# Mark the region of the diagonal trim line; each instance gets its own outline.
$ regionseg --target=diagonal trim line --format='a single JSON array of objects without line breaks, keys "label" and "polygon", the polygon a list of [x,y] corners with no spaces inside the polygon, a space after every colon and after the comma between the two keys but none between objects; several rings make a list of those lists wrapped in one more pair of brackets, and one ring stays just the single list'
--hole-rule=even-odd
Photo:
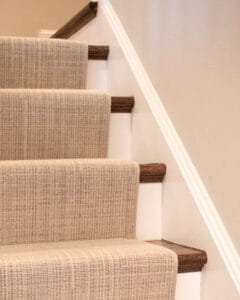
[{"label": "diagonal trim line", "polygon": [[70,37],[79,30],[87,24],[96,17],[97,14],[98,4],[97,2],[89,2],[86,6],[81,9],[77,14],[62,27],[50,37],[53,38],[57,38],[66,39]]},{"label": "diagonal trim line", "polygon": [[148,103],[152,113],[156,119],[157,123],[161,130],[173,156],[179,168],[190,191],[210,233],[224,262],[233,281],[240,295],[240,258],[226,229],[206,188],[203,183],[184,146],[171,121],[147,73],[142,64],[140,59],[129,38],[122,24],[112,6],[108,0],[100,0],[100,6],[121,48],[138,84]]}]

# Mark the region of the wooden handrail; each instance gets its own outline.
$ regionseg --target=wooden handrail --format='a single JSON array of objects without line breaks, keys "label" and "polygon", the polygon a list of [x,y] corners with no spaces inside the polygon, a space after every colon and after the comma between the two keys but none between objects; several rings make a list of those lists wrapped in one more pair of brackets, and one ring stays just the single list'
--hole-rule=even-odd
[{"label": "wooden handrail", "polygon": [[96,17],[97,13],[98,3],[96,2],[90,2],[80,11],[70,20],[54,34],[51,38],[55,38],[66,39],[70,37],[79,30]]},{"label": "wooden handrail", "polygon": [[[97,2],[90,2],[79,12],[69,21],[53,35],[52,34],[51,38],[60,39],[67,39],[72,36],[72,35],[78,31],[93,19],[95,18],[97,14],[98,4]],[[91,60],[106,60],[108,59],[109,51],[109,46],[95,45],[89,45],[88,48],[88,59]]]}]

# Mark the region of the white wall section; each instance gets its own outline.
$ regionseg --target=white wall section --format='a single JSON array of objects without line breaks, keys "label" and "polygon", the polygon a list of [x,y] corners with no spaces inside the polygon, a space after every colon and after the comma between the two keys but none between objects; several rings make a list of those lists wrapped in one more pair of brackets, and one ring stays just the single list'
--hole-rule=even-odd
[{"label": "white wall section", "polygon": [[239,170],[240,166],[240,139],[238,138],[240,125],[240,87],[239,83],[240,73],[240,0],[184,0],[180,1],[164,0],[134,0],[130,1],[122,0],[110,0],[145,68],[169,116],[192,160],[233,241],[236,248],[240,254],[240,236],[239,232],[240,216],[239,212],[240,208]]},{"label": "white wall section", "polygon": [[144,95],[155,118],[162,132],[172,154],[175,159],[199,210],[217,247],[219,252],[222,257],[238,291],[240,294],[240,259],[237,252],[227,231],[200,177],[190,158],[165,110],[159,97],[135,50],[120,21],[108,0],[101,1],[103,11],[119,43],[131,69],[138,83],[141,90]]}]

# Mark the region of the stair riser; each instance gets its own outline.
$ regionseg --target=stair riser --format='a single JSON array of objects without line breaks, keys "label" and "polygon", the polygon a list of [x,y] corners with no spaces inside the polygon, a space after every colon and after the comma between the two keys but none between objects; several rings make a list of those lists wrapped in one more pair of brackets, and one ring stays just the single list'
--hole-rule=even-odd
[{"label": "stair riser", "polygon": [[109,158],[126,159],[131,159],[131,114],[129,113],[112,113],[110,118],[110,122],[109,141],[108,156]]},{"label": "stair riser", "polygon": [[108,91],[108,79],[107,66],[108,62],[106,61],[88,61],[87,80],[87,89],[96,89]]},{"label": "stair riser", "polygon": [[143,183],[139,185],[138,203],[137,212],[137,223],[136,234],[138,239],[143,240],[162,239],[162,183]]},{"label": "stair riser", "polygon": [[193,273],[188,273],[178,274],[177,276],[177,280],[176,293],[175,300],[201,300],[201,279],[202,273],[200,272],[195,272]]}]

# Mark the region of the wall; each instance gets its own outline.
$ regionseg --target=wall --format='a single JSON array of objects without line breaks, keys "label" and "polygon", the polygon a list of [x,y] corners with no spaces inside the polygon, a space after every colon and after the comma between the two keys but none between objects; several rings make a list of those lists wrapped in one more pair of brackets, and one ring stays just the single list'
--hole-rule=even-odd
[{"label": "wall", "polygon": [[240,219],[239,208],[240,190],[238,186],[240,163],[240,141],[239,137],[240,119],[240,54],[240,0],[234,0],[151,0],[147,2],[143,0],[111,0],[112,4],[124,25],[158,92],[172,120],[207,188],[236,246],[240,253],[240,238],[239,229]]},{"label": "wall", "polygon": [[89,1],[85,0],[13,0],[0,0],[0,36],[38,36],[38,34],[41,29],[48,30],[53,30],[58,29],[75,14]]},{"label": "wall", "polygon": [[[111,27],[105,14],[99,9],[99,16],[73,36],[72,39],[80,40],[92,44],[106,44],[110,46],[110,53],[108,61],[91,62],[89,66],[89,72],[88,85],[102,89],[103,87],[112,95],[133,95],[136,100],[136,104],[132,114],[132,136],[131,154],[132,159],[142,163],[157,162],[163,162],[167,164],[167,174],[163,186],[164,202],[163,200],[164,232],[164,238],[172,241],[206,250],[208,255],[208,262],[202,274],[202,280],[201,284],[202,288],[202,300],[224,300],[228,299],[235,300],[239,299],[239,295],[208,231],[183,178],[174,160],[162,134],[148,106],[145,98],[133,74],[117,40],[116,40]],[[191,280],[188,286],[188,297],[192,300],[197,298],[191,295],[195,290]],[[148,203],[145,207],[154,199],[152,192],[148,194]],[[150,224],[154,221],[155,212],[151,218]],[[157,231],[159,221],[154,226]],[[157,208],[157,213],[161,213],[161,209]],[[188,274],[192,281],[194,276]],[[161,200],[159,197],[157,206]],[[137,16],[134,12],[133,17]]]}]

